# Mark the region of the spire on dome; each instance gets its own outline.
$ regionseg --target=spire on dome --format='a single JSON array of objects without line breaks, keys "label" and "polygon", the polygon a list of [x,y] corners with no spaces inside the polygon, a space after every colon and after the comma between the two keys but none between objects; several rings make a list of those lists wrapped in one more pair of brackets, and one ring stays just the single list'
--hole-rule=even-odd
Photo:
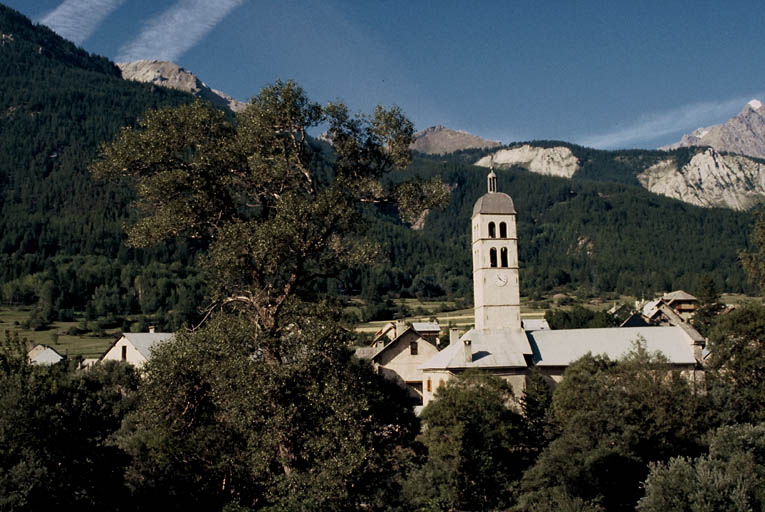
[{"label": "spire on dome", "polygon": [[490,172],[488,176],[488,193],[496,193],[497,191],[496,174],[494,173],[493,162],[493,154],[490,157]]}]

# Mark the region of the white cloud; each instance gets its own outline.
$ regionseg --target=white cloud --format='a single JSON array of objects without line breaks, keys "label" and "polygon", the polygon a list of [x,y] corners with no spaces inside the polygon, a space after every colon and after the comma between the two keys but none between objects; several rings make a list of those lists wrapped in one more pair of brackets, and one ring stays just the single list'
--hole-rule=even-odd
[{"label": "white cloud", "polygon": [[607,133],[582,137],[575,142],[586,146],[596,148],[610,148],[629,147],[641,142],[654,141],[662,137],[677,133],[687,133],[701,127],[720,122],[727,117],[731,117],[741,110],[747,101],[755,97],[763,97],[763,92],[752,96],[735,98],[726,100],[695,103],[676,108],[666,112],[647,114],[639,118],[627,126],[619,128]]},{"label": "white cloud", "polygon": [[39,21],[46,25],[63,37],[79,45],[87,39],[105,18],[126,0],[66,0]]},{"label": "white cloud", "polygon": [[120,48],[117,58],[118,62],[131,61],[141,59],[153,59],[174,61],[203,38],[224,18],[234,9],[242,4],[245,0],[178,0],[174,5],[157,17],[146,22],[142,31],[136,38]]}]

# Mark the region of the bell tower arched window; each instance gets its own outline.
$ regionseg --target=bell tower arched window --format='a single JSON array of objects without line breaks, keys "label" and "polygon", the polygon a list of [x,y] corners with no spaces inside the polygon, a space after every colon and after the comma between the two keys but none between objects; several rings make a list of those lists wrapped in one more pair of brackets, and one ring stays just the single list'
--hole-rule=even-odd
[{"label": "bell tower arched window", "polygon": [[507,226],[505,222],[501,222],[499,225],[499,237],[502,238],[507,238]]},{"label": "bell tower arched window", "polygon": [[490,222],[488,225],[489,237],[492,238],[496,238],[496,227],[494,222]]},{"label": "bell tower arched window", "polygon": [[508,267],[508,250],[506,247],[502,247],[500,251],[500,266],[504,268]]},{"label": "bell tower arched window", "polygon": [[490,262],[490,267],[497,267],[497,252],[496,248],[491,248],[489,252]]}]

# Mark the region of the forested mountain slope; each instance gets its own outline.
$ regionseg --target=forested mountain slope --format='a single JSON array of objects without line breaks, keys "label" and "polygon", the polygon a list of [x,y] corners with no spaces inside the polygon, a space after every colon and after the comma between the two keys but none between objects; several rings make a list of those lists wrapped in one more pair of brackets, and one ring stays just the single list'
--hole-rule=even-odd
[{"label": "forested mountain slope", "polygon": [[[652,292],[681,288],[694,290],[701,274],[714,273],[721,290],[751,290],[737,259],[737,250],[747,247],[751,221],[751,214],[718,208],[701,208],[652,194],[638,186],[540,176],[515,166],[508,170],[497,170],[499,189],[512,196],[518,213],[518,239],[522,294],[535,295],[563,286],[587,286],[596,291],[617,291],[649,296]],[[469,225],[473,204],[486,190],[486,169],[466,165],[476,154],[469,152],[440,157],[417,157],[409,170],[425,177],[438,174],[453,188],[449,205],[444,210],[429,212],[422,232],[389,223],[377,223],[371,234],[386,243],[393,266],[378,272],[366,270],[356,276],[365,295],[374,296],[397,287],[397,283],[412,283],[411,292],[424,295],[453,294],[472,297]]]},{"label": "forested mountain slope", "polygon": [[125,249],[121,244],[123,238],[122,225],[130,215],[128,205],[134,195],[126,184],[97,183],[90,175],[86,165],[95,157],[99,144],[114,137],[123,125],[132,125],[145,110],[163,105],[181,104],[193,100],[188,94],[122,80],[118,68],[105,58],[91,55],[42,26],[34,24],[18,13],[0,4],[0,155],[0,260],[0,283],[4,283],[2,299],[7,303],[28,303],[46,295],[46,309],[85,308],[98,287],[114,301],[120,289],[132,292],[142,271],[126,272],[117,264],[140,266],[152,261],[169,262],[176,259],[188,264],[189,254],[182,248],[174,255],[168,247],[140,252]]},{"label": "forested mountain slope", "polygon": [[[203,302],[204,286],[194,265],[197,252],[185,244],[173,244],[140,251],[125,247],[123,226],[136,216],[129,206],[134,194],[129,184],[95,182],[87,170],[101,142],[111,140],[123,125],[133,125],[146,109],[192,101],[191,95],[148,84],[123,81],[116,67],[105,58],[90,55],[6,7],[0,6],[0,151],[0,267],[1,300],[7,304],[37,304],[36,315],[43,320],[85,309],[91,318],[107,318],[118,323],[129,316],[155,315],[151,322],[168,329],[193,320]],[[677,288],[693,289],[700,273],[713,272],[722,290],[741,291],[750,289],[737,262],[737,251],[746,246],[752,216],[723,209],[702,209],[651,194],[638,185],[636,168],[654,165],[668,154],[660,151],[603,152],[564,143],[581,163],[573,181],[529,173],[520,167],[499,171],[499,186],[514,198],[518,214],[522,293],[536,295],[562,287],[591,287],[594,291],[646,293]],[[400,221],[395,211],[370,214],[369,236],[378,241],[386,259],[378,265],[360,267],[318,287],[332,294],[361,295],[375,302],[391,296],[447,296],[473,301],[468,225],[474,202],[485,192],[486,169],[472,166],[487,150],[468,150],[444,156],[418,155],[405,174],[438,175],[452,188],[451,201],[444,210],[428,212],[422,229],[414,230]],[[690,150],[682,149],[670,154],[681,160]],[[322,145],[323,158],[331,158],[331,147]],[[557,147],[558,142],[537,142],[539,147]]]}]

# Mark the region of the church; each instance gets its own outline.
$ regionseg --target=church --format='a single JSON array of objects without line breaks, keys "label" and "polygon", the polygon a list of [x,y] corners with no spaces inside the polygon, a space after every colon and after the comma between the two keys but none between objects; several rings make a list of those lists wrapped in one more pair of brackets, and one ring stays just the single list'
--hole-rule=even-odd
[{"label": "church", "polygon": [[474,327],[458,338],[453,336],[448,346],[439,351],[429,342],[420,337],[419,344],[428,349],[415,348],[418,336],[409,329],[402,332],[402,341],[397,338],[385,344],[369,358],[379,372],[408,386],[411,393],[425,406],[432,399],[437,389],[452,377],[472,368],[481,369],[508,380],[517,396],[521,396],[525,389],[527,376],[532,368],[537,368],[553,385],[561,380],[564,372],[570,364],[586,354],[604,354],[613,359],[618,359],[631,351],[638,340],[650,352],[659,352],[668,358],[673,367],[694,381],[704,377],[701,365],[704,338],[688,326],[657,326],[556,330],[526,330],[521,322],[518,250],[515,207],[511,197],[497,190],[497,178],[492,168],[488,176],[487,191],[475,204],[471,218],[472,256],[475,316]]}]

